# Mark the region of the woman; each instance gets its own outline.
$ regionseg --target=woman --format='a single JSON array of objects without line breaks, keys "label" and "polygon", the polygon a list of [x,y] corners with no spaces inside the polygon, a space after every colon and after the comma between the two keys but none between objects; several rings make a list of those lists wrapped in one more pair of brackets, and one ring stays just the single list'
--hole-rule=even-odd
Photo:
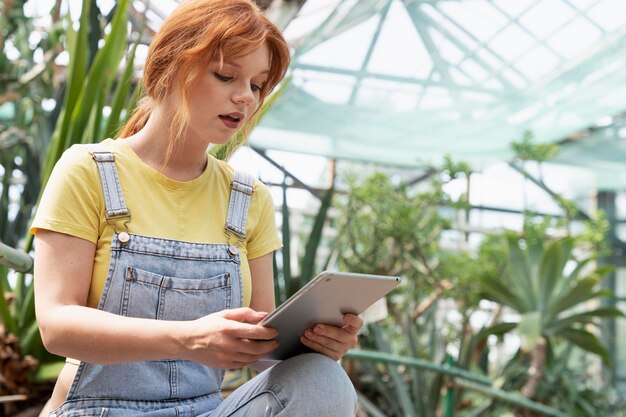
[{"label": "woman", "polygon": [[273,205],[267,188],[248,176],[235,173],[228,165],[207,155],[208,144],[225,144],[237,130],[242,129],[284,75],[289,61],[289,50],[279,30],[248,0],[192,0],[183,3],[164,23],[151,44],[144,71],[145,98],[116,141],[109,139],[97,145],[76,145],[64,153],[49,180],[31,230],[36,234],[35,288],[37,316],[44,344],[51,352],[68,357],[50,402],[51,416],[263,416],[355,416],[356,402],[353,387],[336,361],[355,344],[363,321],[358,316],[346,315],[344,327],[317,325],[302,336],[302,342],[316,352],[288,359],[261,373],[222,401],[220,390],[224,369],[251,366],[276,347],[276,331],[256,324],[275,308],[271,253],[281,245],[275,228]]}]

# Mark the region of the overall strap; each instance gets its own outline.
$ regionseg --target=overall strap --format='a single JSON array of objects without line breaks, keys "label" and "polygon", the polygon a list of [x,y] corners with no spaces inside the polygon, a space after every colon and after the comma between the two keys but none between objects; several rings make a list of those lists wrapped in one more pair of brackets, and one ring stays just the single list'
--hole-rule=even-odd
[{"label": "overall strap", "polygon": [[118,174],[115,163],[115,157],[113,153],[100,144],[88,144],[87,147],[96,163],[98,169],[102,187],[105,204],[105,213],[107,221],[126,217],[130,218],[130,211],[126,206],[123,196]]},{"label": "overall strap", "polygon": [[232,184],[227,218],[225,230],[232,233],[242,240],[246,238],[246,222],[250,200],[253,191],[254,177],[250,174],[244,172],[236,171],[234,177]]}]

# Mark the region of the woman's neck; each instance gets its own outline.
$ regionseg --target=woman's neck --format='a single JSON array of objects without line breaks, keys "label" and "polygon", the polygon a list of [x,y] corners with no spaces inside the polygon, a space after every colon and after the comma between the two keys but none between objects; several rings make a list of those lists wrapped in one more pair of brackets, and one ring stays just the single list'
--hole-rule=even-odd
[{"label": "woman's neck", "polygon": [[171,118],[166,115],[162,108],[156,107],[152,112],[145,126],[135,134],[124,139],[134,152],[148,165],[167,177],[177,181],[187,181],[197,178],[204,172],[207,162],[207,151],[208,143],[188,135],[176,141],[172,147],[171,154],[167,156],[171,130]]}]

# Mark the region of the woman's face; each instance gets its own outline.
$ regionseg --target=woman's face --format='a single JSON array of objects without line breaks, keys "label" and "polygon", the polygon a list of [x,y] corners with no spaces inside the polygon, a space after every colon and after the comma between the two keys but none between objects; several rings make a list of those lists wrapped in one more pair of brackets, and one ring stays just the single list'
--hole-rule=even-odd
[{"label": "woman's face", "polygon": [[268,46],[264,45],[248,55],[234,59],[225,58],[222,66],[219,62],[212,62],[200,76],[188,93],[190,120],[189,133],[201,140],[205,140],[210,143],[221,144],[227,142],[234,133],[247,122],[257,109],[259,105],[262,87],[267,80],[270,68],[270,54]]}]

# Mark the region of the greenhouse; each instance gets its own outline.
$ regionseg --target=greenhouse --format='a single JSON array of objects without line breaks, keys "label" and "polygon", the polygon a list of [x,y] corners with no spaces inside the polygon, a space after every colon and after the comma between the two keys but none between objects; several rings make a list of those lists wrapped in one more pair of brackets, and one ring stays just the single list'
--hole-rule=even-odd
[{"label": "greenhouse", "polygon": [[[209,160],[222,161],[260,181],[269,192],[280,242],[272,253],[272,287],[277,307],[324,270],[401,277],[401,284],[360,315],[364,323],[354,336],[357,344],[335,359],[355,387],[358,417],[526,417],[530,416],[617,417],[626,416],[626,144],[626,2],[613,0],[252,0],[282,32],[289,48],[290,61],[286,73],[250,120],[251,129],[238,128],[228,141],[209,141]],[[44,416],[52,410],[62,371],[76,362],[82,370],[104,358],[75,348],[57,356],[43,346],[41,306],[36,317],[33,266],[39,238],[36,216],[46,186],[64,189],[54,166],[75,145],[127,137],[121,131],[152,90],[143,82],[154,40],[184,0],[2,0],[0,12],[0,416]],[[254,379],[261,370],[241,365],[227,370],[220,389],[225,400]],[[251,295],[242,290],[244,305],[255,306],[256,246],[251,236],[244,275],[252,273]],[[98,226],[114,235],[106,245],[127,244],[106,198],[106,219]],[[129,361],[185,362],[154,354],[148,345]],[[229,240],[230,208],[225,233],[230,254],[242,250],[246,237]],[[140,193],[126,198],[130,207],[136,199],[158,212],[157,199]],[[91,303],[94,281],[79,308],[103,307],[105,301]],[[165,162],[151,166],[170,182]],[[124,288],[139,280],[129,266]],[[234,112],[225,125],[236,124],[244,114]],[[88,148],[96,161],[103,148]]]}]

